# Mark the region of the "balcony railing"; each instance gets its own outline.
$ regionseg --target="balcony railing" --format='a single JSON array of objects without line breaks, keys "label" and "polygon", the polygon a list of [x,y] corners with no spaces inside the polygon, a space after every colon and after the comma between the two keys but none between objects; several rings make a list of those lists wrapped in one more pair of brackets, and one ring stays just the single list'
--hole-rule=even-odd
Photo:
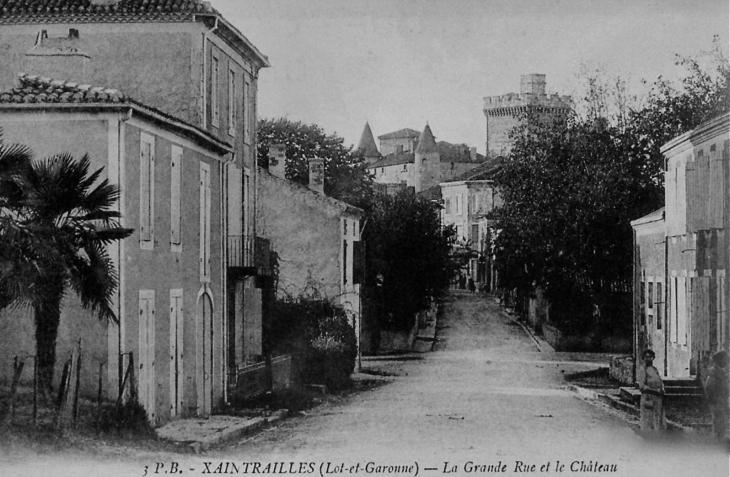
[{"label": "balcony railing", "polygon": [[228,235],[227,242],[228,253],[227,266],[230,267],[254,267],[254,247],[255,237],[253,236],[239,235]]},{"label": "balcony railing", "polygon": [[257,268],[257,274],[267,274],[269,268],[270,250],[270,241],[261,237],[245,235],[228,235],[227,240],[228,254],[227,267]]}]

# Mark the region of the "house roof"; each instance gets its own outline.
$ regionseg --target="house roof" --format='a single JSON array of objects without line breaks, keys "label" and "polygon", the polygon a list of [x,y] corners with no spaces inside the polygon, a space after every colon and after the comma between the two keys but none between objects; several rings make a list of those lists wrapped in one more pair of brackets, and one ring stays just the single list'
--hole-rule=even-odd
[{"label": "house roof", "polygon": [[198,139],[227,152],[232,152],[232,146],[220,140],[208,132],[155,108],[136,101],[118,90],[92,86],[21,73],[18,75],[19,85],[5,92],[0,92],[0,110],[4,109],[59,108],[103,107],[132,108],[156,121],[165,123],[179,129],[193,133]]},{"label": "house roof", "polygon": [[409,128],[405,128],[394,132],[384,134],[378,137],[379,140],[387,139],[410,138],[419,138],[421,133]]},{"label": "house roof", "polygon": [[357,150],[361,151],[365,157],[381,157],[380,153],[377,148],[369,123],[366,122],[364,129],[357,147]]},{"label": "house roof", "polygon": [[485,161],[485,156],[478,153],[476,155],[476,159],[472,159],[470,150],[466,144],[454,144],[443,141],[438,141],[437,146],[440,156],[441,162],[478,163]]},{"label": "house roof", "polygon": [[665,206],[629,223],[634,227],[643,225],[664,220]]},{"label": "house roof", "polygon": [[82,0],[0,0],[0,22],[7,23],[34,23],[39,21],[60,20],[66,21],[70,18],[77,21],[129,21],[129,18],[172,21],[190,19],[192,14],[199,13],[218,13],[208,2],[200,0]]},{"label": "house roof", "polygon": [[427,123],[424,129],[420,136],[415,152],[422,154],[428,153],[439,152],[439,150],[434,137],[430,127]]},{"label": "house roof", "polygon": [[405,152],[401,153],[393,153],[386,156],[372,164],[368,165],[367,168],[371,169],[390,166],[402,164],[413,163],[415,162],[415,157],[413,153],[408,153]]},{"label": "house roof", "polygon": [[473,168],[445,182],[457,182],[481,180],[492,180],[498,171],[501,170],[503,158],[498,156],[493,158],[489,159]]},{"label": "house roof", "polygon": [[249,40],[206,1],[200,0],[0,0],[0,25],[7,24],[91,23],[169,22],[185,22],[194,21],[198,18],[213,17],[218,20],[219,31],[222,37],[230,39],[234,44],[241,45],[250,52],[261,67],[270,67],[268,60]]}]

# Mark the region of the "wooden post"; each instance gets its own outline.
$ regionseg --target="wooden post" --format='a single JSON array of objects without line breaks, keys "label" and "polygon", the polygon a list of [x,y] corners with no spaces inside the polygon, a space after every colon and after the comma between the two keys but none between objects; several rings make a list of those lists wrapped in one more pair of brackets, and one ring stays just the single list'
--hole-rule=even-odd
[{"label": "wooden post", "polygon": [[103,367],[105,363],[101,362],[99,365],[98,386],[97,399],[97,422],[99,421],[101,414],[102,391],[103,387]]},{"label": "wooden post", "polygon": [[37,404],[38,384],[38,371],[37,356],[34,356],[34,366],[33,389],[33,425],[37,427],[37,420],[38,408]]},{"label": "wooden post", "polygon": [[82,356],[82,342],[79,338],[78,343],[76,357],[77,355],[76,369],[75,392],[73,398],[73,410],[72,417],[75,425],[78,415],[78,405],[80,385],[81,364]]},{"label": "wooden post", "polygon": [[17,389],[24,365],[24,361],[19,361],[18,357],[14,356],[13,369],[14,370],[10,393],[10,406],[11,410],[10,415],[10,424],[14,423],[15,415],[15,404]]}]

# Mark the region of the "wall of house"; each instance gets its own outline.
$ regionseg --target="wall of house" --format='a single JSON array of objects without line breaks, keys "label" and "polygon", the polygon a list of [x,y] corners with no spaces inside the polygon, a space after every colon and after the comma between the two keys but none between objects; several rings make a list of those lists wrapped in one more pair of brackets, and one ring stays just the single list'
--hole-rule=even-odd
[{"label": "wall of house", "polygon": [[374,179],[376,183],[391,184],[404,182],[409,186],[413,186],[413,177],[414,163],[405,163],[381,167],[373,168],[369,170],[374,173]]},{"label": "wall of house", "polygon": [[[5,144],[19,143],[29,146],[37,160],[66,151],[79,160],[85,153],[90,155],[92,171],[107,166],[108,146],[107,120],[101,119],[81,120],[53,121],[49,115],[29,114],[11,116],[6,113],[0,113],[0,126]],[[63,365],[80,338],[83,350],[80,392],[86,397],[95,398],[97,393],[99,365],[107,361],[107,324],[88,311],[82,309],[79,299],[71,291],[63,301],[56,348],[56,363],[54,377],[56,389],[61,377]],[[3,371],[0,376],[7,377],[14,356],[25,357],[35,354],[35,346],[33,314],[30,310],[0,310],[0,367]],[[32,383],[32,360],[26,360],[23,382]],[[102,178],[106,178],[107,171],[102,172]]]},{"label": "wall of house", "polygon": [[728,226],[730,222],[728,208],[730,201],[730,167],[728,163],[730,144],[728,137],[728,117],[725,116],[693,132],[666,151],[667,169],[665,182],[667,210],[668,264],[670,278],[667,337],[670,360],[669,364],[670,372],[704,376],[712,353],[730,346],[730,327],[728,323],[728,304],[730,297],[727,272],[730,267],[728,252],[730,245]]},{"label": "wall of house", "polygon": [[[258,223],[261,235],[271,240],[271,251],[277,255],[279,267],[278,288],[277,293],[280,297],[310,294],[316,290],[322,297],[333,298],[339,297],[343,291],[342,254],[343,242],[343,218],[348,220],[349,237],[354,240],[353,227],[357,221],[354,217],[343,216],[344,206],[332,204],[334,200],[313,192],[301,185],[275,177],[264,171],[259,172],[260,181]],[[348,272],[352,271],[352,245],[347,254]]]},{"label": "wall of house", "polygon": [[402,138],[380,139],[380,152],[383,157],[393,153],[403,152],[410,153],[414,152],[419,138],[410,137]]},{"label": "wall of house", "polygon": [[636,262],[636,284],[638,296],[635,302],[635,325],[637,329],[637,353],[641,354],[647,348],[653,349],[656,355],[655,365],[665,376],[669,375],[669,363],[675,363],[677,359],[681,357],[676,351],[670,350],[665,346],[666,310],[665,305],[666,301],[665,238],[665,223],[663,219],[636,226],[635,258]]},{"label": "wall of house", "polygon": [[[193,36],[187,25],[166,23],[122,24],[59,24],[40,25],[4,25],[0,34],[0,48],[4,60],[0,66],[0,88],[4,91],[14,86],[18,72],[48,76],[46,71],[27,71],[26,67],[30,65],[25,53],[35,45],[37,35],[42,30],[46,30],[49,38],[67,37],[70,27],[79,30],[79,39],[75,42],[78,48],[90,56],[85,71],[75,68],[75,62],[70,62],[66,74],[59,79],[118,89],[140,101],[163,110],[168,113],[188,121],[194,119],[191,101],[191,52]],[[32,59],[34,66],[39,67],[38,60]],[[59,68],[54,68],[56,74],[60,74]],[[184,61],[171,61],[171,59],[184,59]]]},{"label": "wall of house", "polygon": [[[140,235],[140,144],[143,128],[126,125],[124,140],[125,155],[124,174],[126,178],[125,211],[126,225],[136,230],[124,243],[124,278],[123,301],[125,321],[123,328],[123,352],[134,352],[139,357],[139,323],[138,319],[140,290],[154,291],[155,321],[155,393],[157,418],[163,422],[170,414],[170,290],[183,289],[184,335],[183,339],[184,357],[184,414],[193,415],[198,412],[196,370],[201,361],[197,344],[201,340],[199,327],[200,295],[204,292],[209,294],[213,303],[213,407],[218,407],[223,396],[223,332],[224,301],[221,199],[221,175],[223,164],[191,148],[183,147],[182,170],[181,174],[182,252],[173,251],[171,244],[171,165],[170,160],[173,141],[154,130],[145,130],[154,136],[155,174],[154,246],[152,250],[141,249]],[[210,272],[208,281],[201,280],[200,269],[200,162],[210,164],[211,208]]]}]

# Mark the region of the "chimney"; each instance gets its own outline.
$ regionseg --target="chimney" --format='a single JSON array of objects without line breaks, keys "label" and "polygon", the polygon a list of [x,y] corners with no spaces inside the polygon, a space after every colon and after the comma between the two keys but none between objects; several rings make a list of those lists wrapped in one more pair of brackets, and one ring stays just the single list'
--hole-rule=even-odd
[{"label": "chimney", "polygon": [[312,190],[321,194],[324,194],[324,160],[320,158],[310,158],[308,162],[309,164],[309,188]]},{"label": "chimney", "polygon": [[269,163],[268,170],[270,174],[282,179],[286,179],[285,175],[286,167],[286,149],[284,144],[274,144],[269,146]]},{"label": "chimney", "polygon": [[470,157],[472,161],[476,161],[477,159],[477,148],[475,147],[470,147],[469,150]]}]

